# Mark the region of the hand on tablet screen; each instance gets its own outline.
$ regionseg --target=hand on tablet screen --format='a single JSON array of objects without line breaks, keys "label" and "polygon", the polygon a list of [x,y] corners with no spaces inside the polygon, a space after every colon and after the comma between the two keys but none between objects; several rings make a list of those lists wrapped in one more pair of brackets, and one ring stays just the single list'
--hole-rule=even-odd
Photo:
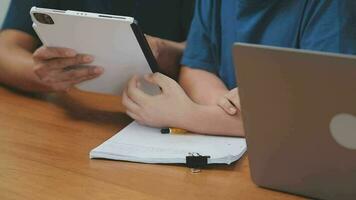
[{"label": "hand on tablet screen", "polygon": [[34,71],[41,81],[46,85],[53,91],[58,92],[62,91],[66,91],[75,85],[81,82],[95,78],[99,76],[103,73],[103,68],[95,66],[84,67],[80,67],[80,65],[93,63],[94,58],[88,55],[84,55],[78,54],[73,50],[64,48],[41,47],[35,51],[33,55],[34,65]]}]

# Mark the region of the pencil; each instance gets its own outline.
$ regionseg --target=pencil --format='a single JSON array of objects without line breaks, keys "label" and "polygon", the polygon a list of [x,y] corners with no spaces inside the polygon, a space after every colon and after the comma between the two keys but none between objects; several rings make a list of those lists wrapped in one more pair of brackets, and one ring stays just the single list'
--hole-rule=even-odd
[{"label": "pencil", "polygon": [[187,130],[182,129],[178,128],[163,128],[162,130],[161,128],[161,133],[164,134],[183,134],[187,133]]}]

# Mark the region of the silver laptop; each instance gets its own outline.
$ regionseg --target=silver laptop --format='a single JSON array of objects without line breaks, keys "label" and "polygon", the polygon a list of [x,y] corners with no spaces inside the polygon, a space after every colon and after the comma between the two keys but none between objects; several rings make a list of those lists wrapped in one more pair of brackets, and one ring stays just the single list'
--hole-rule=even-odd
[{"label": "silver laptop", "polygon": [[315,198],[328,199],[356,199],[356,57],[343,55],[263,46],[236,43],[234,47],[234,59],[241,101],[243,121],[247,139],[248,153],[252,179],[257,185],[268,188]]}]

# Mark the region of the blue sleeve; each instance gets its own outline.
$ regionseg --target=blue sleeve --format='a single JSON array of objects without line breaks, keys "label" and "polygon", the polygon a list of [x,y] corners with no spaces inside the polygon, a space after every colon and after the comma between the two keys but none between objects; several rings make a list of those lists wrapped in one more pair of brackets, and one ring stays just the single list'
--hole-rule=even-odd
[{"label": "blue sleeve", "polygon": [[218,6],[216,5],[221,1],[211,0],[197,0],[196,2],[195,11],[190,30],[187,41],[187,45],[185,50],[183,56],[181,63],[186,66],[193,68],[205,70],[216,74],[218,65],[218,46],[216,29],[212,28],[218,23],[217,18],[218,11],[217,10]]},{"label": "blue sleeve", "polygon": [[356,54],[356,0],[329,0],[319,1],[313,0],[315,1],[309,1],[306,10],[303,25],[303,29],[300,44],[300,48],[321,51],[349,54]]},{"label": "blue sleeve", "polygon": [[32,28],[32,21],[29,13],[32,6],[43,7],[51,8],[52,7],[56,7],[57,5],[57,1],[55,0],[12,0],[10,4],[9,9],[2,27],[1,30],[8,29],[14,29],[22,31],[27,33],[35,37],[38,37]]}]

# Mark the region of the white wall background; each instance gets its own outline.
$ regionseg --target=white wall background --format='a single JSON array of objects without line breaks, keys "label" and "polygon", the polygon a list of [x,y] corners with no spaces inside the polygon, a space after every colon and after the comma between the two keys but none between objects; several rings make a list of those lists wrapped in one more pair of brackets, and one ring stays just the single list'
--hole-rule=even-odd
[{"label": "white wall background", "polygon": [[7,12],[8,6],[9,6],[10,0],[0,0],[0,28],[2,24]]}]

